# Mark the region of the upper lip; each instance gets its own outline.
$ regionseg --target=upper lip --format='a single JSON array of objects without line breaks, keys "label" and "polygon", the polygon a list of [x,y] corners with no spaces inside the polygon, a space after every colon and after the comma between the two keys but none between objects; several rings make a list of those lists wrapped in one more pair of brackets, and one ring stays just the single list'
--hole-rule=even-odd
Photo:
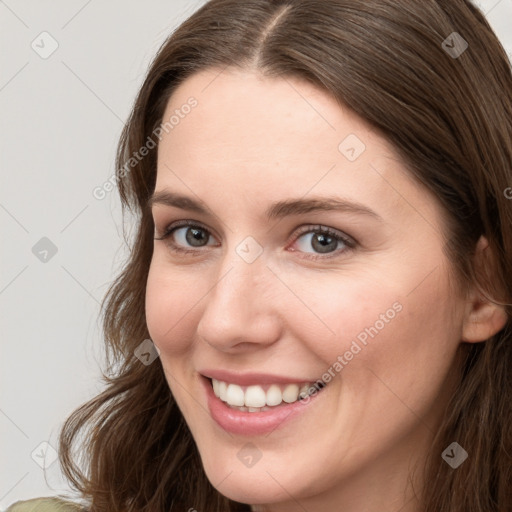
[{"label": "upper lip", "polygon": [[274,384],[302,383],[305,382],[315,382],[320,379],[309,380],[302,378],[288,377],[263,373],[250,372],[242,373],[238,373],[227,370],[217,369],[205,369],[198,372],[205,377],[214,379],[243,386]]}]

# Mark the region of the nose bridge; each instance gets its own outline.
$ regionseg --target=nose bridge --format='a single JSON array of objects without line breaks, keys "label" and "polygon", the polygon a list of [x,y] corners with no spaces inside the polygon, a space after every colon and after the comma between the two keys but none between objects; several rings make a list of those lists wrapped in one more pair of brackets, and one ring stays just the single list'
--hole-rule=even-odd
[{"label": "nose bridge", "polygon": [[237,304],[243,304],[261,283],[261,274],[265,267],[261,264],[261,260],[250,264],[246,262],[235,252],[231,249],[231,255],[226,257],[220,268],[217,284],[213,288],[211,294],[211,302],[217,302],[219,307],[230,307]]},{"label": "nose bridge", "polygon": [[263,249],[255,240],[245,239],[236,246],[229,249],[223,257],[216,279],[205,298],[203,313],[198,325],[198,334],[210,344],[222,350],[226,350],[241,343],[270,343],[277,338],[279,329],[276,310],[269,298],[271,294],[269,287],[271,273],[266,266]]},{"label": "nose bridge", "polygon": [[[263,283],[268,279],[268,270],[266,266],[263,246],[251,236],[247,236],[237,243],[228,247],[219,268],[218,282],[212,290],[212,300],[214,299],[222,306],[230,307],[232,302],[241,305],[251,298],[261,296]],[[253,301],[253,314],[259,308],[258,301]]]}]

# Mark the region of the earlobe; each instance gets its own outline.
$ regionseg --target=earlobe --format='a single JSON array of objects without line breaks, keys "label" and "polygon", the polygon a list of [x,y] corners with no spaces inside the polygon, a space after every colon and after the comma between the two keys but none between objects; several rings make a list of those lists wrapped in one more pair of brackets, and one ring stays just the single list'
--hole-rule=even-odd
[{"label": "earlobe", "polygon": [[507,314],[503,307],[484,299],[480,301],[470,304],[471,308],[466,317],[463,327],[461,341],[473,343],[485,341],[498,332],[506,326],[507,318]]},{"label": "earlobe", "polygon": [[[507,322],[508,318],[504,305],[498,303],[478,289],[476,283],[471,296],[468,300],[464,321],[462,329],[461,341],[473,343],[485,341],[503,329]],[[474,262],[475,266],[476,274],[482,276],[487,276],[487,279],[491,279],[494,266],[487,239],[482,236],[477,243]]]}]

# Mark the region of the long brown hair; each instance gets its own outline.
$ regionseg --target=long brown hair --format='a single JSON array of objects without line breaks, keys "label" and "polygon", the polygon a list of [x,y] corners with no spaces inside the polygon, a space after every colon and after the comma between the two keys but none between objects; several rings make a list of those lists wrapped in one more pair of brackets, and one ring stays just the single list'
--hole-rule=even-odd
[{"label": "long brown hair", "polygon": [[[153,248],[153,220],[146,204],[155,187],[157,151],[153,149],[143,158],[126,165],[160,125],[170,94],[190,75],[206,68],[224,69],[229,66],[258,70],[265,75],[300,77],[327,91],[362,117],[392,143],[414,177],[437,197],[446,212],[446,252],[462,287],[475,282],[494,300],[505,305],[508,318],[505,328],[484,343],[466,344],[462,378],[435,436],[429,458],[420,504],[422,512],[504,512],[512,510],[512,331],[512,201],[510,197],[512,182],[512,76],[509,58],[482,13],[467,0],[211,0],[191,16],[163,43],[150,67],[120,139],[117,157],[117,184],[124,208],[136,216],[136,232],[130,257],[103,300],[103,323],[107,357],[104,391],[72,413],[61,428],[59,459],[66,476],[94,512],[184,511],[193,508],[201,512],[250,511],[250,507],[224,498],[207,480],[195,443],[168,387],[161,364],[143,365],[133,352],[149,336],[145,319],[145,289]],[[494,258],[491,278],[473,270],[476,241],[485,234]],[[441,459],[441,452],[455,440],[471,454],[468,461],[455,470]],[[450,51],[459,35],[469,45],[459,56]]]}]

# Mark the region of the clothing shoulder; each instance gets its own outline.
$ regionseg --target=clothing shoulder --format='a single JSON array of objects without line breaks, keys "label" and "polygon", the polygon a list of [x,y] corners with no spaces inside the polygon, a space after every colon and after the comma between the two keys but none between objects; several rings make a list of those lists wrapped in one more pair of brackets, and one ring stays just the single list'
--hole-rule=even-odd
[{"label": "clothing shoulder", "polygon": [[78,504],[58,498],[35,498],[28,500],[18,501],[14,503],[7,508],[6,512],[87,512],[84,508]]}]

